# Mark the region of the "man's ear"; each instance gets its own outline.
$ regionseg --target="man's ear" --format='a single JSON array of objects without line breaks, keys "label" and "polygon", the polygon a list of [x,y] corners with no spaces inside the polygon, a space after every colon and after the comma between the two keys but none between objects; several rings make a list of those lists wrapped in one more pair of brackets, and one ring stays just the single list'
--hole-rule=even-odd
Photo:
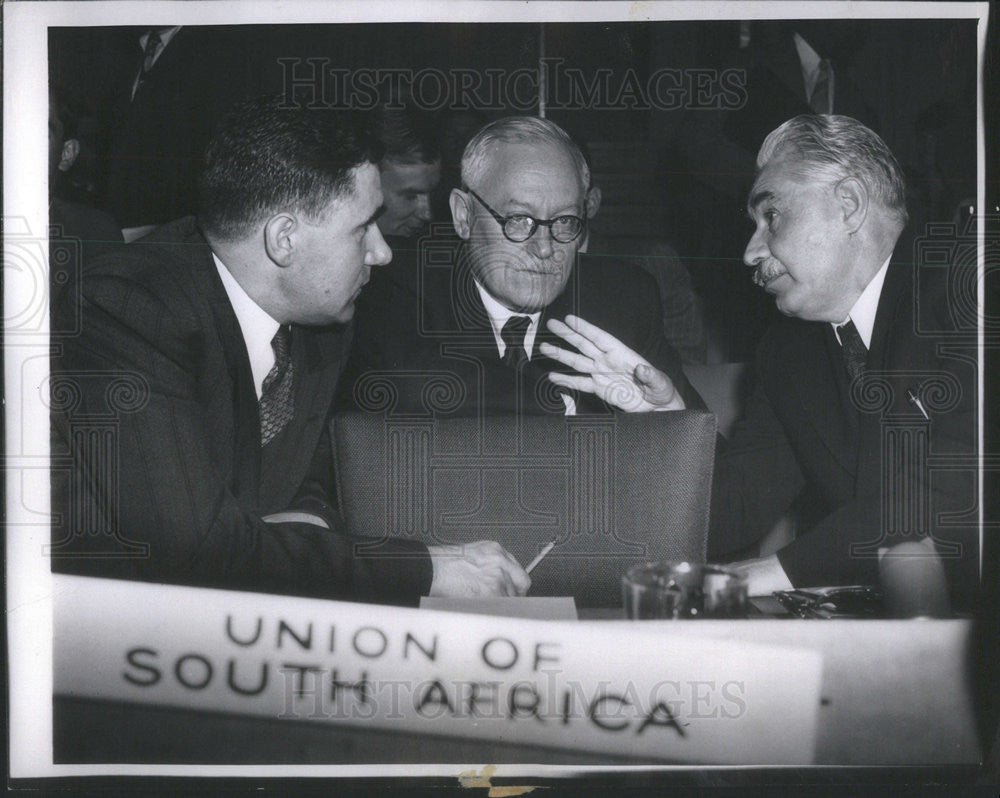
[{"label": "man's ear", "polygon": [[593,184],[587,193],[585,206],[587,219],[593,219],[596,215],[599,209],[602,199],[602,192],[599,186]]},{"label": "man's ear", "polygon": [[835,198],[842,215],[845,226],[849,235],[853,235],[864,225],[869,209],[869,195],[866,187],[859,179],[852,177],[847,177],[838,182],[835,188]]},{"label": "man's ear", "polygon": [[450,208],[452,213],[453,225],[460,238],[468,241],[471,231],[471,214],[469,206],[470,200],[470,194],[455,187],[451,192],[449,199]]},{"label": "man's ear", "polygon": [[287,213],[279,213],[268,219],[264,227],[264,242],[266,252],[271,261],[280,267],[288,267],[293,261],[295,251],[296,235],[299,231],[299,221],[294,215]]},{"label": "man's ear", "polygon": [[80,144],[77,139],[73,138],[64,141],[58,168],[61,172],[66,172],[72,167],[80,152]]}]

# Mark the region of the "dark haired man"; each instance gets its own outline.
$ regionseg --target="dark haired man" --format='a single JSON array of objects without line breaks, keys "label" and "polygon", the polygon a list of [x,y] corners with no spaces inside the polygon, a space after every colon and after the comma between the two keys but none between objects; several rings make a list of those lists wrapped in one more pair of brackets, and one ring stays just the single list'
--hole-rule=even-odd
[{"label": "dark haired man", "polygon": [[[73,467],[54,481],[66,525],[57,531],[53,554],[57,568],[79,573],[337,598],[414,603],[421,594],[523,594],[531,581],[517,563],[495,542],[429,549],[412,541],[373,541],[345,536],[330,501],[333,481],[327,417],[348,342],[345,327],[373,267],[388,263],[392,256],[375,223],[383,204],[377,165],[382,153],[377,140],[346,113],[326,114],[283,108],[279,97],[242,103],[225,119],[208,148],[200,182],[200,216],[177,220],[90,267],[83,288],[82,335],[69,340],[53,368],[53,396],[75,391],[76,402],[55,414],[56,457],[68,455]],[[86,423],[115,415],[114,458],[86,447]],[[133,390],[126,403],[115,401],[119,384]]]}]

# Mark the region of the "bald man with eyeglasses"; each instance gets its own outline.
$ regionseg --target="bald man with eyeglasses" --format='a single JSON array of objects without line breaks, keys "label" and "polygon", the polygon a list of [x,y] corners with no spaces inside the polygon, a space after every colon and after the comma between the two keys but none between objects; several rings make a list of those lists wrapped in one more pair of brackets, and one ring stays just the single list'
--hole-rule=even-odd
[{"label": "bald man with eyeglasses", "polygon": [[434,229],[410,250],[395,252],[392,265],[376,273],[359,300],[354,350],[340,386],[339,408],[384,410],[388,388],[394,413],[505,414],[586,414],[614,412],[611,406],[595,396],[554,385],[545,374],[566,367],[540,354],[540,343],[557,341],[544,322],[570,314],[596,318],[672,378],[689,407],[704,406],[683,375],[680,357],[663,336],[659,292],[651,276],[633,265],[577,254],[586,237],[589,168],[577,145],[557,124],[537,117],[507,117],[486,125],[469,142],[462,157],[462,187],[451,191],[450,205],[454,230],[442,233]]}]

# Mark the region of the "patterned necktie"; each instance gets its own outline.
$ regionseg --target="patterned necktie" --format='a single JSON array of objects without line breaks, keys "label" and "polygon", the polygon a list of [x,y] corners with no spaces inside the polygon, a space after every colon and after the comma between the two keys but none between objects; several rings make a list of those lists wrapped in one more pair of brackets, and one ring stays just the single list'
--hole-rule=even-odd
[{"label": "patterned necktie", "polygon": [[505,344],[505,350],[502,361],[506,366],[517,369],[529,360],[524,347],[525,336],[532,320],[526,316],[511,316],[504,325],[501,332],[501,338]]},{"label": "patterned necktie", "polygon": [[832,109],[833,70],[829,59],[822,59],[819,65],[817,79],[809,103],[814,113],[819,114],[832,114]]},{"label": "patterned necktie", "polygon": [[143,53],[143,59],[139,70],[137,79],[133,93],[133,98],[146,79],[147,75],[153,66],[156,55],[161,43],[161,39],[158,31],[154,29],[149,31]]},{"label": "patterned necktie", "polygon": [[841,344],[843,357],[848,374],[853,382],[863,371],[867,358],[868,350],[863,341],[852,320],[848,320],[845,324],[837,327],[837,333]]},{"label": "patterned necktie", "polygon": [[270,342],[275,354],[275,363],[267,375],[263,383],[259,407],[262,447],[274,438],[287,424],[293,416],[293,364],[290,356],[291,338],[290,326],[282,325]]}]

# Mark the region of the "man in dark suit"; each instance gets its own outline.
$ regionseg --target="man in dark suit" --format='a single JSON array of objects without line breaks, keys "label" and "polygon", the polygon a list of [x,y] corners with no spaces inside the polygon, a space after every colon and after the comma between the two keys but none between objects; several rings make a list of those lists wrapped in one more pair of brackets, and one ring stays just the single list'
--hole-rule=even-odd
[{"label": "man in dark suit", "polygon": [[124,229],[160,224],[196,212],[199,159],[219,118],[235,102],[258,93],[261,80],[253,38],[235,28],[213,27],[165,26],[134,33],[134,60],[123,63],[110,122],[106,155],[105,205]]},{"label": "man in dark suit", "polygon": [[[333,478],[328,425],[330,407],[346,351],[354,302],[373,269],[392,258],[375,222],[383,203],[376,163],[382,154],[378,141],[346,116],[284,109],[279,97],[244,102],[224,121],[206,153],[198,218],[179,219],[90,266],[83,283],[82,334],[68,339],[53,365],[55,506],[61,515],[52,552],[57,569],[87,574],[337,598],[414,603],[420,595],[523,594],[531,580],[498,544],[483,541],[464,547],[427,547],[411,541],[372,541],[347,536],[332,505]],[[68,303],[56,313],[74,313]]]},{"label": "man in dark suit", "polygon": [[[753,594],[797,586],[877,583],[880,551],[917,537],[932,541],[944,563],[956,604],[966,604],[975,585],[978,548],[973,518],[976,398],[974,350],[941,346],[955,330],[942,284],[914,270],[910,252],[893,252],[906,221],[902,174],[894,157],[877,135],[850,117],[805,115],[790,120],[768,135],[757,158],[758,172],[747,207],[757,227],[744,255],[758,285],[774,296],[783,317],[768,331],[757,353],[757,386],[715,469],[709,555],[721,557],[759,540],[802,491],[808,491],[814,523],[775,555],[740,562]],[[674,394],[666,376],[650,369],[609,336],[570,319],[570,327],[555,325],[584,354],[550,351],[553,356],[595,376],[569,381],[579,388],[602,391],[613,357],[632,366],[618,367],[619,378],[633,377],[634,405],[660,407]],[[934,469],[928,455],[952,460]],[[553,380],[562,384],[571,378],[553,374]]]},{"label": "man in dark suit", "polygon": [[545,413],[608,412],[606,405],[590,396],[555,389],[545,376],[560,365],[539,354],[539,344],[555,337],[545,329],[544,319],[584,313],[600,321],[670,375],[690,402],[700,401],[684,380],[679,357],[663,337],[657,287],[641,269],[598,258],[576,259],[584,238],[589,171],[579,148],[563,130],[547,119],[510,117],[486,125],[469,141],[462,159],[463,188],[453,189],[450,202],[456,238],[436,233],[421,240],[415,257],[401,257],[374,279],[363,295],[356,341],[338,399],[338,407],[382,408],[386,379],[392,383],[392,405],[396,412],[513,413]]},{"label": "man in dark suit", "polygon": [[855,62],[865,39],[865,29],[850,19],[814,21],[757,20],[747,24],[748,39],[705,64],[721,71],[735,71],[745,83],[738,102],[716,109],[693,106],[685,113],[673,142],[678,162],[669,167],[684,174],[670,176],[674,196],[685,198],[675,208],[681,235],[674,243],[683,251],[696,256],[688,260],[695,282],[705,295],[718,300],[706,309],[713,329],[724,335],[728,360],[748,360],[767,327],[777,317],[773,305],[752,286],[732,254],[745,245],[747,232],[742,205],[754,178],[756,154],[765,136],[788,118],[811,112],[852,116],[881,134],[878,114],[863,90],[872,86]]}]

